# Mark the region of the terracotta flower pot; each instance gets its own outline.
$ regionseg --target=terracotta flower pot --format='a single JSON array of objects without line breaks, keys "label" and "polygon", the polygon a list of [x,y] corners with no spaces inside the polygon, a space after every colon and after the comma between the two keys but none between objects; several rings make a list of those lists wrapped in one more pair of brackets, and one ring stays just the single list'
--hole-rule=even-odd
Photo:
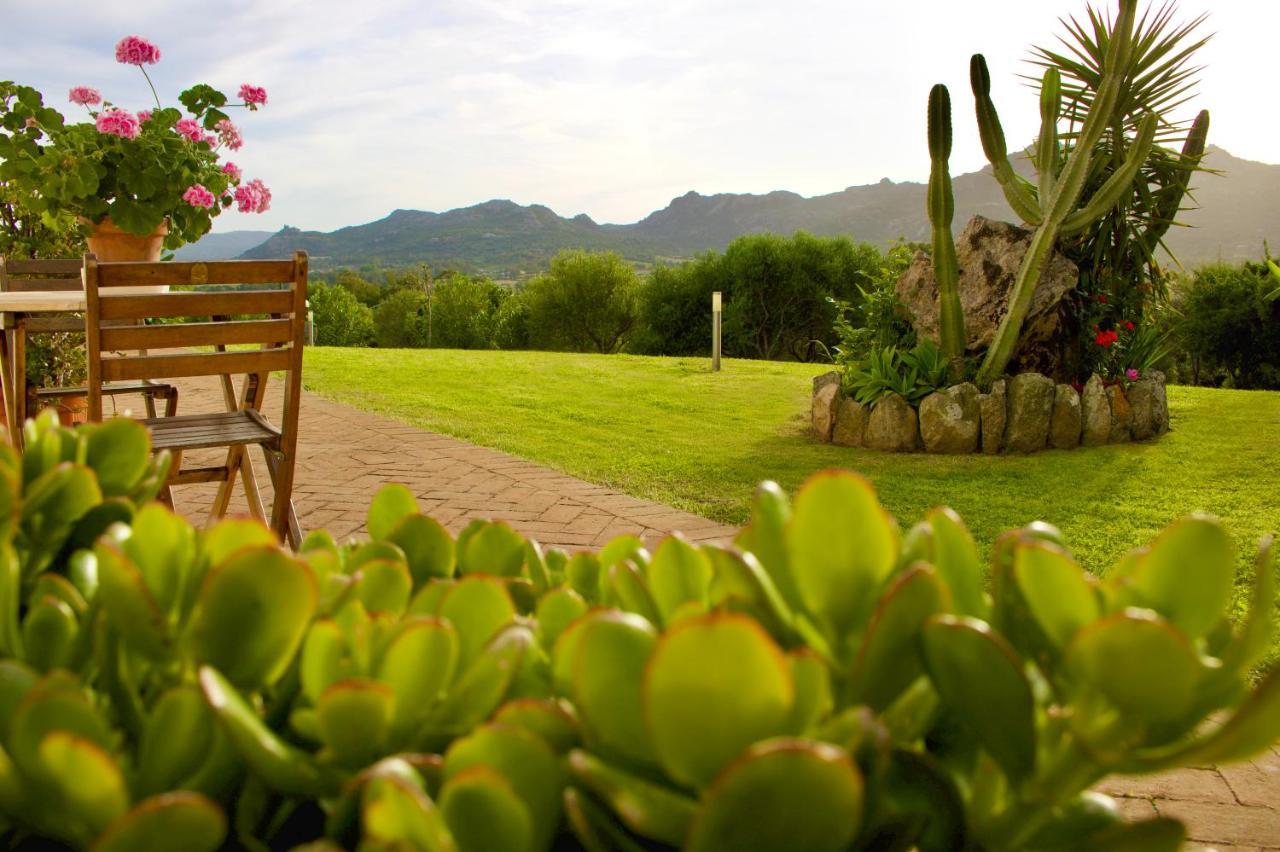
[{"label": "terracotta flower pot", "polygon": [[33,388],[28,397],[28,416],[35,417],[39,412],[39,408],[55,408],[62,426],[70,426],[86,423],[88,418],[88,401],[87,394],[82,394],[56,397],[41,404],[37,399]]},{"label": "terracotta flower pot", "polygon": [[168,222],[163,222],[150,234],[140,236],[126,232],[113,224],[109,216],[100,222],[91,224],[93,231],[86,241],[89,250],[102,262],[135,261],[155,262],[160,260],[164,239],[168,232]]}]

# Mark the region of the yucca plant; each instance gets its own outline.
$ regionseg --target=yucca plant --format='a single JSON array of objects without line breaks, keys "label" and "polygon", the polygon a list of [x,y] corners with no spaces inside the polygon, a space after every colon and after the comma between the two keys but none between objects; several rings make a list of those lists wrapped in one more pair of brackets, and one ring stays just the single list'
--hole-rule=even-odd
[{"label": "yucca plant", "polygon": [[[1151,299],[1167,296],[1158,249],[1173,256],[1162,240],[1184,207],[1194,172],[1201,170],[1209,122],[1208,111],[1202,111],[1190,123],[1173,118],[1194,96],[1200,69],[1195,57],[1211,37],[1202,34],[1205,14],[1179,24],[1176,3],[1166,2],[1148,7],[1135,24],[1132,53],[1124,73],[1123,95],[1115,106],[1111,129],[1097,142],[1086,189],[1103,185],[1124,158],[1126,139],[1137,135],[1142,116],[1150,113],[1161,116],[1152,149],[1128,192],[1123,193],[1113,208],[1078,235],[1062,239],[1062,249],[1080,267],[1084,292],[1107,292],[1139,314]],[[1061,73],[1063,102],[1063,155],[1075,145],[1085,118],[1097,94],[1110,35],[1108,16],[1090,6],[1083,19],[1071,17],[1062,20],[1066,33],[1055,47],[1034,48],[1032,63]]]}]

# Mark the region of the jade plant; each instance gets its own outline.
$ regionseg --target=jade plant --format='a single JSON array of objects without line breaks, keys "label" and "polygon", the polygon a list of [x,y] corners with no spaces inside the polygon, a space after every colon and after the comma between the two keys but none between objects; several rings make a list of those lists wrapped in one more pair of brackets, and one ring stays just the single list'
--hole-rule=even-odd
[{"label": "jade plant", "polygon": [[903,533],[863,478],[842,471],[817,474],[791,500],[773,483],[760,486],[749,523],[730,546],[697,546],[675,535],[650,550],[628,535],[591,554],[544,550],[503,524],[476,520],[456,537],[421,512],[406,488],[388,485],[372,499],[365,538],[340,544],[316,531],[293,554],[256,521],[229,518],[201,531],[152,501],[168,460],[151,454],[143,428],[123,420],[72,432],[47,419],[30,425],[25,454],[0,449],[0,554],[0,842],[13,848],[43,839],[93,849],[346,848],[430,850],[745,850],[1179,848],[1184,828],[1169,818],[1130,823],[1093,787],[1104,777],[1249,758],[1280,738],[1280,673],[1257,670],[1275,631],[1275,565],[1270,540],[1259,548],[1248,615],[1229,619],[1237,556],[1218,522],[1198,516],[1177,522],[1097,578],[1077,564],[1056,529],[1040,522],[1002,535],[985,562],[958,516],[940,508]]}]

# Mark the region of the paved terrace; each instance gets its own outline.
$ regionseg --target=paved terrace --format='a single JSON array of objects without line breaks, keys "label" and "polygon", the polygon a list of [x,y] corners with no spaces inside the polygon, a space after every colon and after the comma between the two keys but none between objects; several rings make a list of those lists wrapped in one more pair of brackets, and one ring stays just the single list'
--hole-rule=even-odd
[{"label": "paved terrace", "polygon": [[[376,489],[386,482],[402,482],[415,493],[423,510],[457,533],[473,518],[503,519],[521,533],[546,544],[574,549],[597,548],[617,535],[636,534],[652,544],[677,529],[696,542],[729,540],[736,530],[694,515],[598,486],[496,450],[479,447],[304,393],[295,499],[303,530],[326,528],[340,540],[364,533],[365,512]],[[1184,769],[1151,778],[1111,780],[1100,789],[1118,798],[1125,812],[1135,819],[1162,815],[1180,818],[1189,825],[1192,844],[1223,850],[1280,850],[1280,747],[1246,765]],[[183,382],[180,412],[223,410],[217,384]],[[177,508],[199,521],[205,517],[215,486],[187,486],[176,493]],[[279,424],[279,383],[269,395],[268,415]],[[269,485],[260,455],[256,454],[258,472],[269,506]],[[232,508],[246,511],[240,488]]]}]

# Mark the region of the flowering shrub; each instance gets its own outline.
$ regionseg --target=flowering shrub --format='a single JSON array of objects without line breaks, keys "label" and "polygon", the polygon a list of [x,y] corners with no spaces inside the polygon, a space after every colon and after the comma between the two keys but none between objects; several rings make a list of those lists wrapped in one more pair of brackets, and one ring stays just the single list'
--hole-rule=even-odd
[{"label": "flowering shrub", "polygon": [[133,111],[105,100],[100,90],[84,85],[71,88],[67,100],[88,110],[90,122],[68,123],[60,112],[44,103],[43,95],[33,88],[0,81],[0,180],[13,185],[27,200],[28,213],[51,219],[69,214],[94,225],[107,218],[128,233],[149,234],[166,220],[170,228],[164,244],[170,249],[194,241],[210,230],[213,218],[234,204],[241,212],[266,212],[272,195],[259,179],[243,186],[240,167],[219,161],[224,150],[235,151],[243,147],[243,135],[224,110],[233,106],[254,111],[268,102],[265,88],[244,83],[239,89],[240,103],[230,103],[225,93],[202,83],[182,92],[177,99],[185,110],[163,106],[145,67],[159,62],[161,50],[142,37],[128,35],[115,46],[116,61],[139,67],[156,98],[155,110]]}]

